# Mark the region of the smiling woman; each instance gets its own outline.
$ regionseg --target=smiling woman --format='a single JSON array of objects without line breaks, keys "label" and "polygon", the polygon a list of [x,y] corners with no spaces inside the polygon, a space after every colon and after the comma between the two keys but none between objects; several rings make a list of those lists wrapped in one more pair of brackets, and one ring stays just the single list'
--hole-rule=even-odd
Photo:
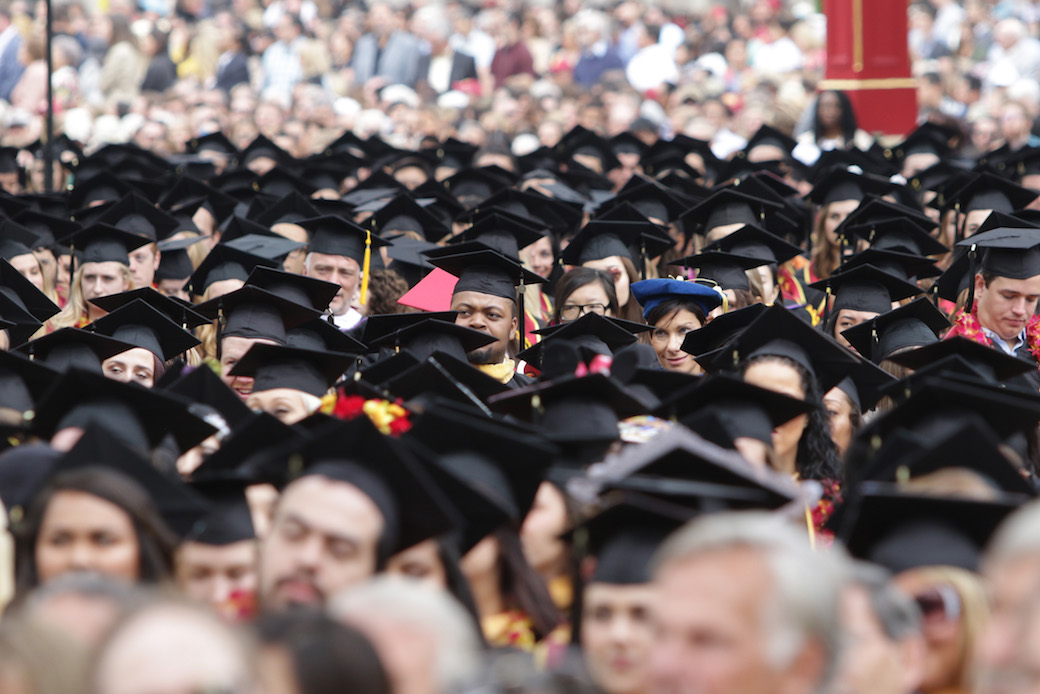
[{"label": "smiling woman", "polygon": [[681,347],[687,334],[704,326],[708,314],[722,303],[722,295],[713,289],[691,281],[667,279],[656,279],[633,283],[632,288],[633,297],[644,307],[643,314],[648,324],[652,326],[651,342],[662,369],[691,374],[701,373],[701,368],[690,354],[682,351]]}]

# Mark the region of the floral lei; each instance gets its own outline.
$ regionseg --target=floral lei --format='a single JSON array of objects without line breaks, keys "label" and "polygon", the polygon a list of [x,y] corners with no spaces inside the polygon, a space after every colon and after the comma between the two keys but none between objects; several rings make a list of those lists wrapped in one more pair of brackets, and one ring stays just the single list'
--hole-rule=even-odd
[{"label": "floral lei", "polygon": [[[977,306],[969,313],[962,310],[956,315],[953,326],[947,334],[945,339],[958,336],[964,337],[978,343],[991,347],[995,347],[992,340],[986,335],[978,319]],[[1033,315],[1027,323],[1026,332],[1026,344],[1030,352],[1036,360],[1040,363],[1040,316]]]},{"label": "floral lei", "polygon": [[341,389],[335,395],[330,408],[327,403],[321,408],[328,414],[339,419],[350,420],[365,414],[383,434],[396,437],[408,431],[412,425],[409,411],[401,405],[400,401],[394,402],[378,398],[367,398],[354,394],[348,395]]}]

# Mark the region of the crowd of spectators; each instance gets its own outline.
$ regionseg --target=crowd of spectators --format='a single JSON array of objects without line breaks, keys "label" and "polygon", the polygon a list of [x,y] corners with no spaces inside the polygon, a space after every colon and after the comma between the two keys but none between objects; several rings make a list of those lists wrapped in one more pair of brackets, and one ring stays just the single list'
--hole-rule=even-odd
[{"label": "crowd of spectators", "polygon": [[[89,149],[105,143],[131,141],[162,154],[178,153],[190,139],[221,129],[241,148],[262,132],[296,157],[317,152],[347,129],[363,137],[378,135],[397,147],[417,148],[424,137],[454,137],[481,146],[496,143],[521,156],[543,145],[551,146],[576,123],[610,136],[629,129],[651,140],[680,133],[710,141],[715,154],[723,158],[738,150],[763,122],[813,143],[815,87],[824,75],[826,21],[814,3],[750,0],[710,3],[584,2],[510,1],[473,5],[458,1],[343,3],[338,0],[120,0],[79,2],[53,1],[55,128]],[[926,0],[909,6],[909,45],[922,119],[960,124],[974,149],[983,152],[1007,142],[1015,146],[1034,140],[1030,127],[1040,113],[1038,13],[1035,4],[1018,0]],[[4,145],[23,146],[41,137],[46,108],[45,3],[15,0],[0,7],[0,108]],[[807,147],[799,155],[811,162],[820,148]]]}]

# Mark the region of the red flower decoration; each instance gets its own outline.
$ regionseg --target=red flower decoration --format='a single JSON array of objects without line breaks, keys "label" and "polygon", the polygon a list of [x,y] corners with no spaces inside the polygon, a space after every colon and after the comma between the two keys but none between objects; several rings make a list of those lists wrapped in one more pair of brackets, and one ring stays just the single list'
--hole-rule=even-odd
[{"label": "red flower decoration", "polygon": [[357,395],[345,395],[341,393],[332,412],[333,416],[341,419],[350,420],[362,414],[364,405],[366,401],[364,397]]}]

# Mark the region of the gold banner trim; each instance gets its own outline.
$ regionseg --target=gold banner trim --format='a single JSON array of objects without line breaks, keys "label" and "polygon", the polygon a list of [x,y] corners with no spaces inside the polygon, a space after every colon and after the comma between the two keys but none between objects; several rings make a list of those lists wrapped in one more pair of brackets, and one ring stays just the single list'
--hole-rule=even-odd
[{"label": "gold banner trim", "polygon": [[817,85],[820,90],[857,90],[880,89],[917,88],[917,81],[911,77],[894,78],[856,79],[824,79]]}]

